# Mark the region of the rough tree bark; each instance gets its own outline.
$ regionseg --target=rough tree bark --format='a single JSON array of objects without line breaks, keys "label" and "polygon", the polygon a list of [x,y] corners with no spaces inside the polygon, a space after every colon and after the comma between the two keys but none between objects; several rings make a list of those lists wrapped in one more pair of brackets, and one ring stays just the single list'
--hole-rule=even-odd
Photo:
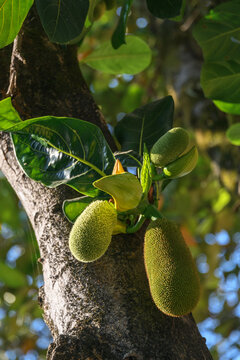
[{"label": "rough tree bark", "polygon": [[[26,177],[16,162],[9,135],[0,133],[0,167],[19,197],[28,215],[34,229],[40,249],[44,280],[44,284],[39,293],[39,302],[44,312],[44,318],[52,333],[53,341],[48,350],[47,360],[91,360],[95,359],[114,360],[168,360],[195,360],[212,359],[203,339],[200,335],[192,315],[176,318],[169,317],[159,312],[151,300],[143,263],[143,232],[133,235],[115,236],[106,254],[96,262],[84,265],[73,258],[68,247],[68,237],[71,226],[62,214],[61,208],[63,199],[77,196],[69,187],[60,187],[56,189],[48,189]],[[110,145],[114,150],[114,145],[101,115],[85,83],[78,66],[75,47],[64,48],[49,42],[41,29],[36,15],[32,13],[25,23],[24,27],[14,44],[11,60],[10,55],[11,47],[0,51],[2,68],[0,74],[2,96],[11,95],[15,106],[24,119],[36,116],[50,115],[63,116],[74,116],[94,123],[101,127]]]}]

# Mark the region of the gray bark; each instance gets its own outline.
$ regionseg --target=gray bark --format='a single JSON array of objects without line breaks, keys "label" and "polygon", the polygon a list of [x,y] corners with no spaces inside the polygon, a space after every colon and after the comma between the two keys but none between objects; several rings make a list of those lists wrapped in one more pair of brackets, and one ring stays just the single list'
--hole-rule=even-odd
[{"label": "gray bark", "polygon": [[[91,360],[95,359],[114,360],[146,360],[169,359],[200,360],[212,358],[191,315],[178,318],[169,317],[161,313],[154,304],[150,295],[143,262],[143,243],[144,229],[135,235],[115,235],[107,252],[100,260],[87,264],[81,263],[74,259],[68,248],[68,238],[71,226],[64,217],[61,208],[63,200],[77,195],[72,189],[62,186],[56,189],[49,189],[29,179],[19,167],[14,155],[9,135],[1,133],[0,138],[0,167],[20,199],[29,217],[36,235],[40,250],[44,280],[44,284],[39,293],[39,302],[44,312],[44,318],[52,333],[53,342],[48,349],[47,360]],[[92,122],[100,126],[113,149],[114,145],[101,115],[89,92],[78,67],[75,48],[65,48],[49,43],[42,31],[34,14],[31,14],[13,49],[9,78],[10,84],[6,75],[10,60],[8,54],[1,52],[0,57],[5,59],[3,69],[4,75],[0,75],[2,94],[8,90],[17,109],[23,118],[46,115],[73,116]]]}]

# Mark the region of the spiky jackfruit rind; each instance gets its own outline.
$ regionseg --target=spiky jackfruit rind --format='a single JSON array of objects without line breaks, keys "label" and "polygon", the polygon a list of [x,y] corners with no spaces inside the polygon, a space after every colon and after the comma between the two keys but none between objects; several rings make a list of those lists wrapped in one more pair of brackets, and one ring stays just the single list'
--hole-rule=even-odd
[{"label": "spiky jackfruit rind", "polygon": [[96,260],[102,256],[106,251],[111,241],[112,233],[117,223],[117,213],[113,206],[109,202],[98,200],[93,202],[83,211],[74,224],[70,233],[69,241],[69,245],[71,252],[76,259],[83,262],[91,262]]},{"label": "spiky jackfruit rind", "polygon": [[200,294],[200,283],[197,269],[191,254],[183,238],[181,233],[176,224],[166,219],[158,219],[150,223],[146,231],[144,245],[144,258],[146,271],[152,297],[157,307],[164,313],[171,316],[177,317],[185,315],[191,312],[198,302]]},{"label": "spiky jackfruit rind", "polygon": [[150,153],[150,157],[153,164],[157,167],[163,167],[178,158],[184,151],[188,145],[190,140],[189,135],[187,131],[180,127],[175,127],[168,131],[161,137],[158,140],[153,146]]},{"label": "spiky jackfruit rind", "polygon": [[196,146],[193,146],[191,150],[190,151],[174,161],[163,168],[163,172],[167,178],[177,178],[182,177],[186,175],[192,171],[195,167],[197,163],[198,159],[198,151]]}]

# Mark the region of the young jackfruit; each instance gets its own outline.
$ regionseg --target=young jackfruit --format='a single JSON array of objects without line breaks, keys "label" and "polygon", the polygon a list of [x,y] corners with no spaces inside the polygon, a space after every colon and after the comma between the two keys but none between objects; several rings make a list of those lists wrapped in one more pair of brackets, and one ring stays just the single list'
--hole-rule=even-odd
[{"label": "young jackfruit", "polygon": [[150,153],[150,157],[153,164],[158,167],[163,167],[178,158],[184,151],[187,147],[190,141],[188,132],[180,127],[175,127],[170,130],[161,137],[159,139],[153,146]]},{"label": "young jackfruit", "polygon": [[191,150],[171,163],[167,165],[163,168],[163,173],[169,178],[178,178],[186,175],[192,171],[195,167],[197,163],[198,159],[198,151],[196,146],[193,146]]},{"label": "young jackfruit", "polygon": [[84,262],[91,262],[101,257],[106,251],[110,243],[113,230],[117,223],[117,213],[113,206],[107,201],[98,200],[93,202],[83,211],[74,224],[70,233],[69,244],[70,249],[74,257],[78,260]]},{"label": "young jackfruit", "polygon": [[178,227],[172,222],[166,219],[158,219],[150,223],[146,231],[144,246],[144,258],[146,271],[153,300],[158,308],[165,314],[176,317],[185,315],[193,310],[197,303],[200,295],[200,286],[199,279],[195,263]]}]

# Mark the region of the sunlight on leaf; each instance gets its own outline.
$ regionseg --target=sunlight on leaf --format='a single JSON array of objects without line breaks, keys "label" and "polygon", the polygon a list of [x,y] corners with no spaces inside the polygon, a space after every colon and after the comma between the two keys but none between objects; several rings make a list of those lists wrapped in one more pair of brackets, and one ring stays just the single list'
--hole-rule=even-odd
[{"label": "sunlight on leaf", "polygon": [[104,177],[94,182],[93,185],[97,188],[111,195],[115,202],[115,206],[118,211],[123,212],[136,207],[139,203],[141,199],[142,195],[142,188],[139,181],[133,174],[127,173],[121,173],[123,174],[112,175]]}]

